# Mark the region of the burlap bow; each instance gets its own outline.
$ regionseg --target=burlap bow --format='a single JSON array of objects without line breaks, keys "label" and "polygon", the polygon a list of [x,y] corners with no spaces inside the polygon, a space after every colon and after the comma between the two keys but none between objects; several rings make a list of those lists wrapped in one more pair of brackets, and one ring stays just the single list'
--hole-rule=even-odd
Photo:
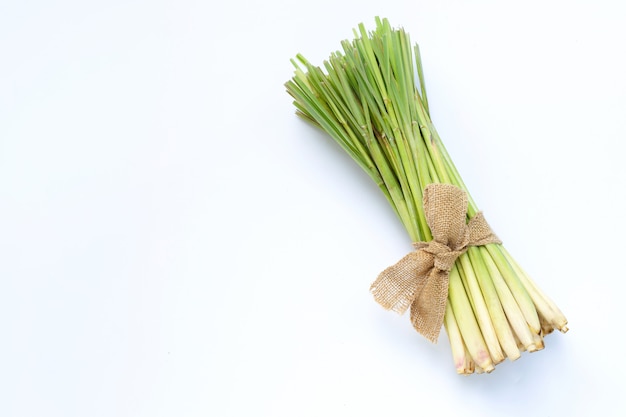
[{"label": "burlap bow", "polygon": [[443,323],[448,293],[449,273],[458,257],[466,251],[469,246],[477,246],[501,242],[493,232],[480,212],[466,223],[468,200],[466,193],[457,187],[449,184],[430,184],[425,188],[423,202],[426,220],[433,236],[430,242],[414,242],[416,250],[408,254],[397,263],[383,271],[372,285],[370,289],[376,301],[384,307],[402,314],[411,306],[411,321],[416,330],[432,342],[436,342]]}]

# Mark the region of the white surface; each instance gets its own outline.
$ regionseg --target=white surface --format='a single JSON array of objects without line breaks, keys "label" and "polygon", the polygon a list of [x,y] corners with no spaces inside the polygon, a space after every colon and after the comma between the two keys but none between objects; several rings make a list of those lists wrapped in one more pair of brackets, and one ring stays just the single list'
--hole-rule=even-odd
[{"label": "white surface", "polygon": [[[374,415],[555,416],[626,415],[624,402],[623,271],[618,261],[623,258],[626,113],[625,12],[621,2],[371,1],[259,2],[139,1],[12,1],[0,3],[0,416],[365,416]],[[433,119],[477,202],[509,249],[569,316],[571,332],[548,336],[545,350],[499,366],[492,375],[456,376],[445,336],[432,346],[413,331],[407,318],[383,311],[370,297],[368,286],[378,273],[410,250],[409,240],[378,190],[327,137],[297,119],[282,84],[292,75],[289,59],[299,52],[319,63],[362,21],[372,28],[374,15],[389,17],[393,25],[405,27],[421,46]]]}]

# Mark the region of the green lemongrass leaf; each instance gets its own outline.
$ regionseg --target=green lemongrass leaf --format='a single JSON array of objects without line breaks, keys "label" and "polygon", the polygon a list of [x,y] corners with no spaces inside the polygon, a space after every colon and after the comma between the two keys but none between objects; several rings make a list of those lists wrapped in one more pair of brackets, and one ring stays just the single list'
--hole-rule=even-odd
[{"label": "green lemongrass leaf", "polygon": [[[402,147],[398,146],[398,139],[402,137],[402,132],[394,121],[394,116],[389,114],[390,102],[386,92],[374,87],[384,81],[377,64],[379,61],[374,58],[374,62],[367,62],[371,57],[367,52],[367,47],[364,43],[356,42],[356,50],[344,45],[348,53],[346,54],[348,65],[355,70],[359,95],[365,99],[371,112],[371,120],[374,128],[375,136],[380,144],[382,150],[386,156],[400,185],[410,217],[417,220],[421,215],[413,197],[411,184],[415,179],[407,177],[407,172],[410,172],[410,165],[406,153]],[[368,44],[371,51],[372,45]],[[410,222],[415,224],[416,220]]]},{"label": "green lemongrass leaf", "polygon": [[[393,148],[388,148],[386,154],[380,151],[374,132],[369,136],[374,140],[369,140],[368,149],[361,146],[364,130],[362,126],[358,126],[356,118],[352,116],[348,117],[352,125],[344,117],[348,111],[344,101],[338,99],[337,91],[332,88],[328,77],[319,68],[312,66],[303,56],[298,56],[298,60],[308,69],[306,74],[298,67],[294,78],[286,84],[288,92],[295,98],[298,111],[306,120],[311,121],[323,128],[328,133],[370,174],[381,188],[406,227],[411,237],[416,240],[420,239],[416,225],[414,209],[408,209],[402,189],[406,189],[406,185],[399,186],[395,174],[401,169],[397,165],[398,157]],[[389,161],[395,166],[392,170],[389,166]],[[376,143],[377,149],[373,148],[372,143]]]},{"label": "green lemongrass leaf", "polygon": [[[358,130],[365,122],[365,117],[363,107],[359,100],[347,75],[345,67],[345,60],[343,56],[333,55],[327,65],[329,79],[337,90],[339,95],[345,106],[345,114]],[[364,141],[361,137],[360,141],[364,144]]]},{"label": "green lemongrass leaf", "polygon": [[305,120],[312,122],[327,131],[336,141],[373,179],[379,186],[395,209],[397,198],[392,199],[375,163],[372,161],[370,153],[361,146],[358,141],[353,140],[353,135],[345,131],[344,127],[335,120],[324,106],[319,106],[317,101],[311,99],[312,95],[304,89],[299,89],[296,83],[288,82],[286,85],[289,92],[296,100],[295,104],[298,110],[298,115],[302,116]]},{"label": "green lemongrass leaf", "polygon": [[368,36],[365,26],[361,23],[358,28],[361,35],[354,43],[363,58],[368,65],[369,72],[373,77],[377,88],[383,100],[385,106],[389,104],[389,98],[386,91],[379,64],[374,53],[372,45],[372,37]]},{"label": "green lemongrass leaf", "polygon": [[474,216],[479,210],[469,191],[464,182],[446,149],[441,139],[432,122],[429,122],[429,129],[433,136],[434,143],[437,143],[439,149],[442,157],[444,159],[448,174],[452,184],[464,190],[467,194],[469,202],[468,209],[468,217],[470,218]]},{"label": "green lemongrass leaf", "polygon": [[412,210],[410,210],[404,197],[400,183],[382,149],[373,129],[369,119],[370,114],[368,110],[367,103],[364,103],[366,123],[363,127],[363,134],[368,144],[368,148],[371,152],[372,158],[376,163],[380,170],[381,176],[394,203],[394,207],[402,222],[413,241],[419,241],[421,238],[415,216],[412,215]]},{"label": "green lemongrass leaf", "polygon": [[286,83],[287,89],[291,96],[296,100],[299,113],[305,115],[307,120],[312,120],[323,128],[328,134],[332,136],[341,147],[379,183],[374,165],[369,163],[370,159],[366,153],[362,153],[359,149],[355,147],[349,135],[345,130],[334,118],[330,109],[321,102],[314,98],[314,92],[307,90],[307,85],[299,80],[295,79]]},{"label": "green lemongrass leaf", "polygon": [[287,83],[287,88],[294,99],[298,101],[300,112],[306,114],[308,118],[313,119],[329,134],[356,160],[360,163],[363,163],[363,156],[353,147],[349,137],[343,128],[333,119],[331,110],[326,107],[315,100],[311,99],[311,92],[301,88],[295,83]]},{"label": "green lemongrass leaf", "polygon": [[439,148],[439,144],[434,141],[432,133],[429,128],[428,117],[419,97],[416,98],[420,105],[417,106],[418,120],[426,148],[427,149],[435,169],[435,171],[440,182],[446,183],[450,183],[450,178],[448,174],[446,165],[441,152]]},{"label": "green lemongrass leaf", "polygon": [[352,146],[365,156],[368,156],[361,142],[360,135],[354,133],[358,131],[359,122],[356,119],[353,112],[350,111],[349,107],[344,100],[345,95],[345,91],[337,91],[330,75],[335,73],[331,70],[328,77],[324,81],[320,83],[320,91],[325,97],[327,103],[336,118],[336,122],[342,126],[348,137]]},{"label": "green lemongrass leaf", "polygon": [[[399,159],[398,169],[406,176],[405,196],[408,202],[417,207],[421,206],[422,189],[417,169],[417,159],[416,140],[412,136],[410,107],[408,97],[406,93],[406,76],[401,58],[401,51],[398,45],[397,39],[387,23],[375,33],[380,36],[372,39],[371,46],[374,53],[387,94],[387,99],[385,103],[383,121],[389,126],[386,130],[392,129],[390,140],[395,139],[395,145]],[[430,234],[422,212],[419,208],[416,212],[419,222],[421,235],[426,237]],[[370,63],[369,68],[373,68],[375,63]],[[375,72],[374,77],[378,76]]]},{"label": "green lemongrass leaf", "polygon": [[[323,116],[326,122],[333,125],[335,131],[340,133],[341,141],[350,149],[352,153],[359,155],[359,159],[370,168],[374,168],[368,154],[360,142],[358,135],[354,135],[353,127],[346,121],[346,118],[353,122],[352,113],[342,108],[341,97],[331,87],[327,78],[320,69],[305,61],[308,71],[308,75],[313,82],[302,83],[307,86],[315,85],[315,90],[307,95],[307,102],[312,105],[308,108],[313,108],[315,104],[319,104],[319,108],[324,110]],[[314,97],[321,98],[321,100],[315,100]]]},{"label": "green lemongrass leaf", "polygon": [[421,56],[420,51],[418,44],[415,44],[414,51],[415,57],[415,61],[417,69],[418,76],[420,83],[419,82],[420,87],[421,99],[427,114],[430,116],[429,108],[426,90],[421,60]]}]

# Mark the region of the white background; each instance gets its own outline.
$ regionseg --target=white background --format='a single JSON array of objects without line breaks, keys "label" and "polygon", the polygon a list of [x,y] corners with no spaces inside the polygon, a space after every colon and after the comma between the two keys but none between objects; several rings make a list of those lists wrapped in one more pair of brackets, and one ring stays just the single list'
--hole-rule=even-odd
[{"label": "white background", "polygon": [[[624,208],[626,117],[626,13],[621,1],[328,1],[109,1],[3,1],[0,5],[0,416],[33,416],[376,416],[380,415],[547,416],[626,416],[624,401]],[[456,376],[445,334],[434,346],[414,332],[407,317],[384,311],[372,299],[368,287],[378,273],[411,250],[409,239],[378,189],[328,137],[298,119],[282,84],[293,74],[289,59],[299,52],[319,64],[363,21],[372,29],[376,14],[404,27],[421,47],[433,120],[476,201],[508,248],[569,317],[571,332],[548,336],[545,350],[499,365],[492,375]]]}]

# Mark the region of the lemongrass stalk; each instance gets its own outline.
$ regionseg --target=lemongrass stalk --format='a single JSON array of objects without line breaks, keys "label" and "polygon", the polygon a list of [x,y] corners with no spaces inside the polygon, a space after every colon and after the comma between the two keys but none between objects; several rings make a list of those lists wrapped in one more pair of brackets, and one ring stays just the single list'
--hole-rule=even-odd
[{"label": "lemongrass stalk", "polygon": [[466,268],[473,270],[489,312],[498,340],[503,351],[507,358],[514,361],[520,357],[519,349],[515,339],[508,320],[506,316],[496,289],[489,272],[476,247],[470,247],[467,252],[468,260],[464,256],[459,258],[463,266],[466,262],[471,262],[471,267]]},{"label": "lemongrass stalk", "polygon": [[444,325],[450,344],[455,367],[458,374],[465,374],[467,369],[466,365],[467,363],[465,346],[453,311],[449,303],[447,303],[444,318]]},{"label": "lemongrass stalk", "polygon": [[467,255],[461,258],[461,267],[457,265],[460,275],[468,296],[478,324],[490,354],[493,363],[496,365],[505,359],[502,349],[495,330],[493,322],[488,310],[484,297],[482,293],[472,266]]},{"label": "lemongrass stalk", "polygon": [[440,149],[440,145],[433,141],[432,133],[428,124],[428,117],[423,106],[419,105],[418,107],[418,120],[426,148],[429,153],[441,182],[454,184],[453,180],[449,175]]},{"label": "lemongrass stalk", "polygon": [[372,133],[367,135],[368,146],[372,154],[373,159],[379,166],[383,180],[391,195],[397,203],[399,215],[412,240],[417,241],[422,238],[419,224],[420,220],[412,204],[408,203],[405,197],[402,185],[398,182],[391,166],[386,163],[387,160],[376,139]]},{"label": "lemongrass stalk", "polygon": [[476,308],[474,304],[474,300],[472,296],[471,297],[470,292],[467,280],[461,264],[459,263],[455,263],[457,268],[465,291],[468,296],[468,300],[472,309],[476,317]]},{"label": "lemongrass stalk", "polygon": [[[371,132],[369,146],[377,148],[389,163],[390,171],[387,175],[391,176],[390,181],[397,181],[401,193],[411,221],[412,228],[421,231],[422,225],[426,221],[421,219],[422,215],[415,202],[413,195],[413,188],[410,183],[411,179],[407,177],[406,161],[404,161],[401,152],[398,151],[398,147],[396,141],[388,136],[383,132]],[[367,126],[371,125],[370,115],[368,115]],[[420,236],[422,232],[417,232]]]},{"label": "lemongrass stalk", "polygon": [[476,364],[488,372],[494,369],[494,365],[475,318],[469,301],[462,284],[459,273],[456,267],[453,267],[449,275],[449,292],[448,301],[452,308],[462,336],[469,353]]},{"label": "lemongrass stalk", "polygon": [[536,334],[540,333],[541,328],[537,312],[534,304],[524,285],[521,282],[518,275],[506,258],[501,250],[501,245],[490,244],[485,246],[480,247],[481,254],[486,257],[490,256],[497,266],[501,274],[514,297],[523,314],[526,321],[532,333]]},{"label": "lemongrass stalk", "polygon": [[450,180],[450,183],[460,188],[466,192],[468,197],[468,217],[471,218],[478,212],[478,208],[471,195],[467,187],[461,177],[458,171],[431,120],[428,115],[427,122],[427,127],[431,135],[432,141],[436,144],[439,151],[438,154],[444,161],[443,165],[445,166],[447,175]]},{"label": "lemongrass stalk", "polygon": [[554,327],[563,333],[568,332],[567,320],[561,311],[553,301],[544,293],[538,287],[519,265],[503,247],[503,253],[512,266],[516,270],[521,281],[529,293],[535,304],[540,315]]},{"label": "lemongrass stalk", "polygon": [[528,351],[532,351],[536,350],[532,334],[521,311],[509,289],[501,275],[494,261],[489,257],[482,257],[489,272],[507,318],[513,330]]}]

